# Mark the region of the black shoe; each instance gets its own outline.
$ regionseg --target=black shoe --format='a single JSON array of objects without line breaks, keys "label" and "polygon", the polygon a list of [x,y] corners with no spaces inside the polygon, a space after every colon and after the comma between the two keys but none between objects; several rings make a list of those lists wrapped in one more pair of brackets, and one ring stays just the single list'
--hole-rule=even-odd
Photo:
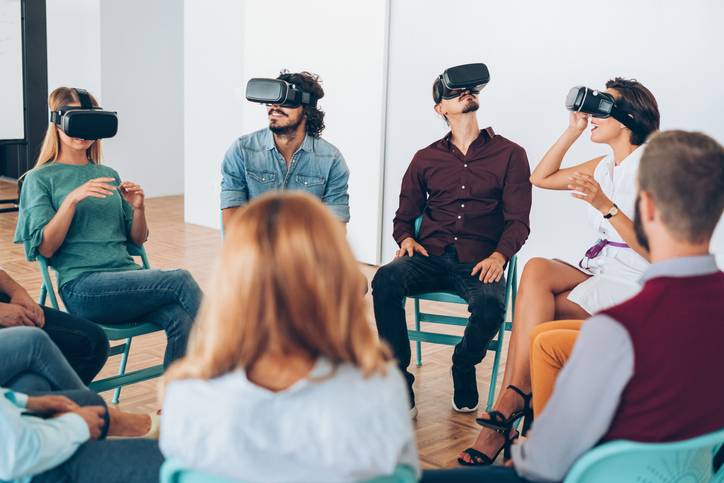
[{"label": "black shoe", "polygon": [[479,398],[476,381],[476,374],[474,365],[469,371],[462,371],[452,366],[451,372],[453,383],[453,392],[452,407],[456,412],[467,413],[476,411],[479,403]]},{"label": "black shoe", "polygon": [[506,388],[512,390],[518,394],[523,400],[524,405],[523,409],[515,411],[507,417],[498,411],[489,411],[489,418],[481,417],[477,418],[476,422],[482,426],[495,430],[502,433],[509,430],[519,419],[523,419],[523,426],[520,434],[525,437],[532,424],[533,420],[533,412],[531,403],[532,395],[529,393],[525,393],[516,386],[510,385]]},{"label": "black shoe", "polygon": [[412,385],[414,381],[414,376],[406,372],[405,374],[407,382],[408,393],[410,406],[410,415],[411,419],[416,419],[418,412],[416,407],[414,391]]}]

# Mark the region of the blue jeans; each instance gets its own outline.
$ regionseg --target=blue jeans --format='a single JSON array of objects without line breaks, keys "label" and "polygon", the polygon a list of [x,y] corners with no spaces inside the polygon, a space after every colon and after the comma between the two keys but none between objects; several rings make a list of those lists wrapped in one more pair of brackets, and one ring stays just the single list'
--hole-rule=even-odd
[{"label": "blue jeans", "polygon": [[46,332],[36,327],[11,327],[0,330],[0,358],[3,362],[0,366],[0,385],[23,393],[40,391],[85,389],[83,382],[71,367]]},{"label": "blue jeans", "polygon": [[405,297],[422,293],[443,291],[455,293],[466,300],[471,314],[461,342],[456,345],[452,358],[453,366],[462,371],[470,370],[483,359],[489,342],[495,336],[505,316],[505,277],[498,282],[486,284],[470,274],[475,264],[459,262],[454,248],[448,247],[443,255],[426,257],[416,253],[413,257],[401,257],[379,268],[372,281],[372,291],[376,324],[381,338],[389,343],[410,386],[415,378],[407,369],[411,358],[410,346],[405,315]]},{"label": "blue jeans", "polygon": [[[85,384],[89,384],[103,367],[108,357],[109,343],[104,331],[96,324],[64,312],[46,307],[42,307],[45,318],[45,324],[42,329],[49,335],[51,340],[55,343],[67,361]],[[0,293],[0,303],[9,303],[10,299],[4,294]]]},{"label": "blue jeans", "polygon": [[[106,423],[102,431],[101,439],[86,442],[67,460],[58,466],[33,477],[32,483],[95,483],[99,482],[110,483],[114,482],[123,483],[132,482],[144,483],[159,482],[160,467],[163,461],[157,441],[136,439],[104,440],[109,424],[108,411],[104,416]],[[67,396],[81,406],[106,406],[102,398],[90,390],[58,392],[51,394]]]},{"label": "blue jeans", "polygon": [[63,285],[60,292],[68,311],[84,318],[106,325],[148,322],[158,325],[165,330],[168,340],[164,358],[165,367],[185,354],[187,339],[201,302],[202,292],[190,273],[185,270],[134,270],[118,272],[95,272],[87,273]]}]

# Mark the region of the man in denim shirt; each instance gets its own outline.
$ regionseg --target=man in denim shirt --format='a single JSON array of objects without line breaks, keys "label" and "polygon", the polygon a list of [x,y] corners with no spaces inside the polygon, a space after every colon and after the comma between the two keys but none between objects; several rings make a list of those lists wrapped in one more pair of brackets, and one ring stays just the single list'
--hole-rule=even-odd
[{"label": "man in denim shirt", "polygon": [[[266,192],[276,190],[302,190],[317,196],[345,224],[350,220],[348,186],[349,171],[342,155],[337,148],[320,137],[324,124],[324,112],[312,105],[304,105],[294,108],[282,107],[276,104],[267,105],[269,127],[241,137],[235,141],[227,151],[222,164],[222,177],[220,203],[224,224],[228,221],[238,207]],[[318,76],[307,72],[291,73],[283,71],[278,78],[294,85],[318,99],[325,94],[318,81]]]}]

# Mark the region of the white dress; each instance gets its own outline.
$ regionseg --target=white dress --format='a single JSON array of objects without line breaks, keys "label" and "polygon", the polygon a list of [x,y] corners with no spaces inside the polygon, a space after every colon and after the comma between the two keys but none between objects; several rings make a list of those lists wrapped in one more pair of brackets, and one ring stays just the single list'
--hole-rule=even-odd
[{"label": "white dress", "polygon": [[[606,245],[597,257],[589,259],[584,257],[578,266],[593,276],[573,289],[567,298],[591,314],[618,304],[637,294],[640,289],[639,281],[649,263],[632,249]],[[594,177],[607,197],[612,200],[627,217],[633,220],[637,193],[637,176],[640,158],[644,148],[640,146],[616,166],[612,154],[603,158],[596,168]],[[609,221],[604,218],[598,210],[589,206],[589,218],[596,233],[596,240],[591,241],[593,246],[598,240],[607,240],[611,242],[625,243]]]}]

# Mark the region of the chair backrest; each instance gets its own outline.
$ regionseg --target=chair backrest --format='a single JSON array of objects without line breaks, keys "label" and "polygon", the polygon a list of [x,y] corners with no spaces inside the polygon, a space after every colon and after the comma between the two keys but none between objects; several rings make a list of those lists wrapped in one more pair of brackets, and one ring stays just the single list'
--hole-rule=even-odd
[{"label": "chair backrest", "polygon": [[[41,293],[39,302],[42,306],[44,304],[46,295],[50,298],[51,307],[55,309],[59,308],[57,297],[54,288],[54,286],[50,277],[49,268],[50,266],[47,259],[41,255],[37,255],[36,259],[40,268],[42,280]],[[144,269],[149,269],[150,267],[145,248],[131,243],[126,243],[127,249],[130,256],[140,258]]]},{"label": "chair backrest", "polygon": [[[707,483],[713,480],[713,461],[715,453],[724,441],[724,429],[719,431],[687,440],[670,443],[641,443],[626,441],[616,441],[604,444],[589,451],[576,462],[565,479],[563,483],[607,483],[611,482],[624,483],[666,483],[670,482]],[[724,476],[721,471],[718,476]]]},{"label": "chair backrest", "polygon": [[[161,474],[160,483],[233,483],[232,481],[224,478],[195,471],[185,469],[177,460],[169,459],[161,466]],[[417,479],[414,469],[401,465],[396,467],[395,471],[392,475],[384,476],[369,480],[365,483],[415,483]]]}]

